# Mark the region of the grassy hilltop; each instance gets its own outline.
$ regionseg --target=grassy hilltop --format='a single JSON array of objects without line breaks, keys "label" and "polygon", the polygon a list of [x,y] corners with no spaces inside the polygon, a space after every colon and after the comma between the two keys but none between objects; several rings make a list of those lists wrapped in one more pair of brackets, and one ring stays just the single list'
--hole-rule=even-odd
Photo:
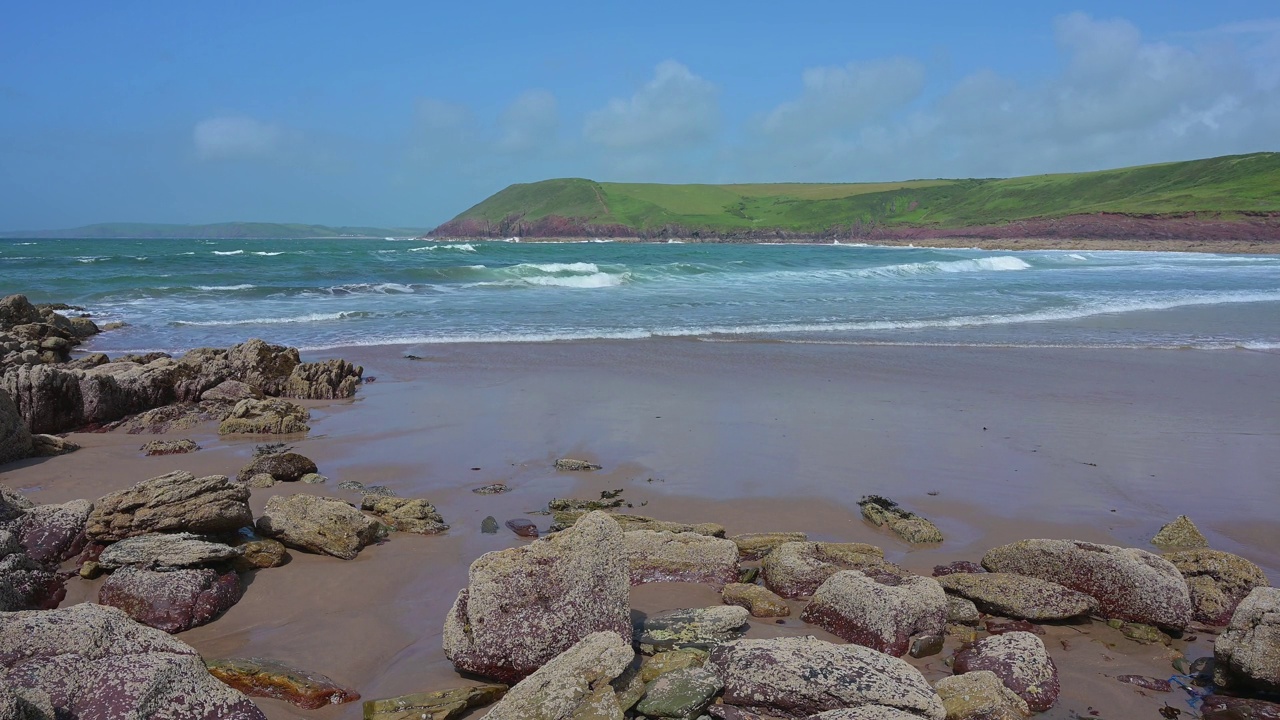
[{"label": "grassy hilltop", "polygon": [[1280,153],[1259,153],[1084,173],[1044,175],[1004,179],[926,180],[887,183],[678,185],[598,182],[584,179],[558,179],[509,186],[436,229],[436,235],[461,236],[703,235],[725,237],[860,235],[907,230],[941,230],[1000,226],[1028,221],[1052,221],[1104,214],[1146,218],[1211,218],[1216,222],[1269,222],[1280,214]]}]

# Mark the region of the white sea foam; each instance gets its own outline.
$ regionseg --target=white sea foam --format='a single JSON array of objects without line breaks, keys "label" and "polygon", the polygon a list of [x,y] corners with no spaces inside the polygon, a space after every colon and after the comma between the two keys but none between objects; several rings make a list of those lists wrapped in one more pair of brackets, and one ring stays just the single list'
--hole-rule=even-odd
[{"label": "white sea foam", "polygon": [[285,254],[285,251],[268,252],[266,251],[255,251],[250,254],[258,256],[276,256],[280,255]]},{"label": "white sea foam", "polygon": [[1085,261],[1088,259],[1082,255],[1073,253],[1067,255],[1067,257],[1076,260],[1081,261]]},{"label": "white sea foam", "polygon": [[287,324],[321,322],[363,317],[367,317],[369,313],[359,312],[340,312],[338,313],[314,313],[305,315],[288,317],[274,317],[222,320],[198,321],[176,320],[170,324],[177,326],[187,326],[212,327],[269,324]]},{"label": "white sea foam", "polygon": [[576,262],[572,263],[543,263],[539,264],[531,263],[515,265],[511,269],[515,271],[526,270],[530,269],[546,273],[599,273],[600,269],[595,263],[583,262]]},{"label": "white sea foam", "polygon": [[444,244],[418,247],[416,248],[409,248],[409,252],[447,250],[465,252],[478,252],[474,246],[468,243],[460,244]]},{"label": "white sea foam", "polygon": [[621,276],[604,273],[592,273],[594,274],[565,277],[533,277],[523,278],[518,281],[533,285],[578,288],[601,288],[622,285],[626,278],[625,274]]},{"label": "white sea foam", "polygon": [[222,256],[229,256],[240,255],[244,253],[244,250],[236,250],[232,251],[212,251],[212,254]]},{"label": "white sea foam", "polygon": [[257,287],[252,284],[236,284],[238,285],[214,286],[196,286],[196,289],[204,291],[234,291],[251,289]]}]

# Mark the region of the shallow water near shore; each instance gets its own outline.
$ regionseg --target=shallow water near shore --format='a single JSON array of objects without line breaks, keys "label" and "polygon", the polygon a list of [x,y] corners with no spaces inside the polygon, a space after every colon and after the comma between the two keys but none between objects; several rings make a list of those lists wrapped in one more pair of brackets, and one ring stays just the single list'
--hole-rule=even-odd
[{"label": "shallow water near shore", "polygon": [[[488,551],[527,542],[507,532],[480,534],[480,519],[529,517],[545,530],[549,517],[528,514],[554,497],[591,497],[621,487],[634,512],[672,520],[720,522],[731,533],[799,529],[820,540],[872,542],[913,572],[956,559],[978,560],[989,547],[1027,537],[1062,537],[1144,547],[1161,524],[1184,512],[1194,518],[1215,548],[1241,554],[1280,580],[1280,524],[1273,515],[1280,497],[1273,468],[1280,466],[1280,359],[1274,353],[1090,349],[959,348],[731,343],[660,340],[430,346],[414,361],[399,347],[344,348],[305,357],[346,356],[378,378],[349,401],[313,404],[313,432],[288,443],[317,461],[329,484],[255,490],[251,502],[256,514],[273,493],[314,492],[358,500],[336,484],[347,479],[386,485],[402,496],[426,497],[453,527],[440,537],[399,534],[348,562],[296,552],[288,566],[254,573],[242,601],[214,623],[179,635],[207,656],[271,656],[330,676],[372,699],[469,683],[454,672],[439,647],[443,620],[471,561]],[[85,449],[67,456],[17,463],[6,468],[5,481],[42,503],[97,496],[173,469],[234,474],[250,457],[260,438],[220,438],[207,426],[190,435],[206,448],[192,455],[145,458],[137,449],[148,436],[74,434]],[[1103,717],[1152,718],[1164,702],[1182,706],[1181,696],[1149,693],[1118,683],[1113,676],[1128,673],[1169,677],[1170,649],[1135,644],[1097,622],[1081,626],[1049,626],[1045,639],[1063,676],[1063,700],[1043,717],[1067,719],[1097,708]],[[867,493],[885,494],[935,521],[948,539],[937,547],[911,547],[860,519],[855,501]],[[641,612],[720,602],[709,587],[665,584],[635,588],[632,601]],[[302,712],[272,700],[259,701],[270,718],[357,718],[359,704]],[[781,625],[753,619],[751,635],[823,634],[792,616]],[[582,457],[605,465],[599,473],[559,473],[550,466],[559,456]],[[73,578],[67,603],[95,598],[96,584]],[[933,681],[948,673],[941,656],[912,661]],[[1175,643],[1192,658],[1211,652],[1209,637]],[[515,488],[504,495],[476,496],[471,488],[502,481]]]}]

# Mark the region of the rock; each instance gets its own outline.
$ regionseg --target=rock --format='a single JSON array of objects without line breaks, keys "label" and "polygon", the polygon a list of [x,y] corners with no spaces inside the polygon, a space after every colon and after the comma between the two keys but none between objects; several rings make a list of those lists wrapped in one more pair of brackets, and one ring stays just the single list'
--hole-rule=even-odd
[{"label": "rock", "polygon": [[949,624],[946,629],[946,636],[954,639],[961,644],[972,643],[977,639],[977,628],[967,625]]},{"label": "rock", "polygon": [[236,380],[226,380],[202,393],[198,397],[202,400],[214,400],[236,402],[246,399],[263,399],[263,393],[257,388]]},{"label": "rock", "polygon": [[362,487],[360,491],[362,495],[381,497],[397,497],[396,493],[386,486],[380,485],[370,485]]},{"label": "rock", "polygon": [[146,456],[170,455],[175,454],[184,454],[201,450],[201,446],[189,439],[180,439],[176,440],[151,440],[140,448]]},{"label": "rock", "polygon": [[722,591],[722,601],[728,605],[735,605],[747,608],[752,616],[762,618],[790,616],[791,609],[782,598],[765,588],[754,584],[732,583],[725,586]]},{"label": "rock", "polygon": [[9,720],[54,720],[55,711],[47,694],[27,688],[11,688],[0,681],[0,716]]},{"label": "rock", "polygon": [[233,561],[243,555],[243,550],[221,543],[211,542],[200,536],[187,533],[153,534],[127,538],[109,546],[102,552],[97,561],[102,569],[109,570],[130,566],[153,570],[168,570],[197,567]]},{"label": "rock", "polygon": [[1157,692],[1172,692],[1173,686],[1168,680],[1137,675],[1118,675],[1115,679],[1122,683],[1134,685],[1149,690]]},{"label": "rock", "polygon": [[997,618],[987,618],[982,624],[986,632],[991,635],[998,635],[1013,632],[1026,632],[1038,635],[1045,635],[1044,629],[1040,626],[1025,620]]},{"label": "rock", "polygon": [[232,560],[232,567],[239,572],[246,572],[250,570],[277,567],[286,563],[289,559],[284,545],[278,541],[269,539],[260,538],[246,541],[234,547],[241,551],[242,555]]},{"label": "rock", "polygon": [[1164,554],[1164,558],[1173,564],[1183,576],[1187,583],[1193,607],[1193,620],[1216,626],[1226,625],[1240,602],[1256,587],[1268,586],[1269,582],[1264,572],[1255,564],[1237,555],[1209,549],[1193,549]]},{"label": "rock", "polygon": [[35,561],[23,551],[15,534],[0,525],[0,613],[24,610],[55,608],[65,596],[65,588],[61,579],[48,565]]},{"label": "rock", "polygon": [[10,330],[19,325],[42,322],[43,317],[37,308],[31,304],[25,295],[13,294],[0,299],[0,331]]},{"label": "rock", "polygon": [[307,473],[300,477],[299,481],[305,484],[321,484],[326,483],[328,479],[326,476],[314,472],[312,473]]},{"label": "rock", "polygon": [[355,701],[361,697],[355,691],[342,687],[324,675],[295,668],[275,660],[256,658],[234,658],[228,659],[205,660],[205,665],[214,677],[233,688],[251,697],[267,697],[283,701],[304,709],[313,709]]},{"label": "rock", "polygon": [[86,500],[74,500],[66,503],[41,505],[28,510],[13,527],[19,543],[29,557],[36,562],[56,564],[73,557],[83,549],[86,539],[84,532],[87,520],[93,508],[93,504]]},{"label": "rock", "polygon": [[755,640],[739,640],[721,645],[712,650],[707,667],[725,682],[723,702],[753,712],[790,718],[798,718],[825,711],[871,705],[881,705],[913,713],[931,720],[943,720],[946,712],[941,701],[918,670],[901,660],[858,645],[837,645],[806,636]]},{"label": "rock", "polygon": [[438,534],[450,529],[434,506],[426,500],[364,495],[361,501],[361,509],[372,513],[395,530],[423,534]]},{"label": "rock", "polygon": [[477,494],[484,495],[500,494],[502,493],[509,492],[512,488],[502,483],[494,483],[492,484],[486,485],[473,489],[472,492]]},{"label": "rock", "polygon": [[301,399],[336,399],[353,397],[360,383],[363,369],[339,358],[324,361],[309,363],[302,363],[293,368],[280,393],[282,396]]},{"label": "rock", "polygon": [[294,496],[271,496],[255,526],[263,536],[275,538],[287,546],[309,552],[325,554],[347,560],[354,559],[362,548],[378,540],[384,534],[380,525],[347,503],[338,499],[299,493]]},{"label": "rock", "polygon": [[1044,712],[1056,703],[1060,690],[1057,670],[1042,641],[1034,634],[1023,632],[1012,632],[982,639],[958,651],[954,657],[953,671],[958,675],[980,670],[992,671],[1005,686],[1025,701],[1032,712]]},{"label": "rock", "polygon": [[809,716],[803,720],[919,720],[920,715],[890,707],[876,704],[878,705],[866,705],[855,708],[848,708],[828,711]]},{"label": "rock", "polygon": [[1249,689],[1273,693],[1280,692],[1280,588],[1259,587],[1253,589],[1239,605],[1231,619],[1227,629],[1215,642],[1215,655],[1214,675],[1216,684],[1226,688]]},{"label": "rock", "polygon": [[940,679],[935,687],[946,709],[946,720],[1020,720],[1029,716],[1031,712],[1025,700],[1006,687],[994,672],[979,670]]},{"label": "rock", "polygon": [[252,339],[226,349],[198,348],[187,353],[178,361],[190,370],[190,375],[176,387],[181,399],[189,401],[197,399],[206,391],[229,379],[239,380],[267,395],[276,396],[283,394],[288,378],[300,363],[297,349],[267,343],[259,339]]},{"label": "rock", "polygon": [[0,388],[0,465],[31,456],[33,452],[32,437],[24,419],[8,393]]},{"label": "rock", "polygon": [[633,660],[634,654],[627,640],[613,631],[592,632],[550,660],[509,691],[486,715],[487,720],[570,720],[576,718],[621,718],[621,712],[615,695],[609,683],[620,675]]},{"label": "rock", "polygon": [[239,471],[237,478],[240,482],[247,482],[249,478],[257,474],[264,473],[272,476],[277,482],[294,482],[299,480],[308,473],[318,473],[317,463],[300,454],[292,452],[283,452],[256,457]]},{"label": "rock", "polygon": [[338,487],[342,489],[356,491],[363,491],[365,488],[364,484],[358,481],[344,481],[338,484]]},{"label": "rock", "polygon": [[1205,697],[1201,706],[1202,720],[1280,720],[1280,704],[1259,699],[1242,698],[1213,694]]},{"label": "rock", "polygon": [[187,370],[170,358],[160,358],[144,365],[128,362],[107,363],[81,372],[79,382],[83,406],[83,420],[89,423],[105,423],[172,403],[177,400],[174,387]]},{"label": "rock", "polygon": [[896,656],[907,653],[911,636],[918,634],[939,635],[945,630],[947,611],[946,595],[936,579],[917,576],[900,576],[869,569],[866,573],[855,570],[842,571],[834,574],[819,587],[801,615],[802,620],[819,626],[846,640]]},{"label": "rock", "polygon": [[792,598],[811,595],[827,578],[842,570],[858,570],[881,567],[895,567],[885,561],[882,550],[874,546],[858,543],[790,542],[781,545],[763,558],[762,568],[765,584],[772,591],[785,598]]},{"label": "rock", "polygon": [[417,693],[385,699],[364,701],[363,710],[364,720],[454,720],[462,716],[467,710],[491,704],[501,699],[509,689],[506,685],[494,684],[485,684],[440,691]]},{"label": "rock", "polygon": [[723,684],[715,674],[701,668],[686,668],[663,674],[651,683],[643,697],[636,706],[637,711],[650,718],[670,718],[678,720],[694,720],[709,705],[716,694],[723,688]]},{"label": "rock", "polygon": [[947,599],[948,604],[947,615],[948,622],[965,625],[977,625],[981,619],[980,612],[975,604],[969,599],[948,594]]},{"label": "rock", "polygon": [[497,520],[492,516],[487,516],[482,520],[481,527],[482,534],[495,534],[498,532],[499,528]]},{"label": "rock", "polygon": [[129,537],[157,532],[191,532],[199,534],[219,534],[233,532],[254,522],[247,501],[250,493],[247,488],[231,482],[226,476],[216,475],[197,478],[189,472],[176,471],[138,483],[130,488],[107,495],[97,501],[86,523],[86,534],[92,541],[113,542]]},{"label": "rock", "polygon": [[1068,540],[1036,540],[1021,541],[993,549],[984,556],[983,565],[988,571],[1016,573],[1047,580],[1093,597],[1098,601],[1098,612],[1107,617],[1177,629],[1184,628],[1191,620],[1191,603],[1186,581],[1169,561],[1142,550]]},{"label": "rock", "polygon": [[679,582],[704,583],[720,587],[738,580],[738,548],[732,541],[689,532],[678,533],[637,530],[625,533],[624,545],[630,568],[631,583],[635,585],[653,582]]},{"label": "rock", "polygon": [[1167,646],[1171,644],[1171,637],[1162,632],[1155,626],[1138,623],[1125,622],[1115,619],[1109,619],[1106,624],[1120,630],[1122,635],[1129,639],[1142,644],[1162,644]]},{"label": "rock", "polygon": [[585,461],[569,458],[560,458],[555,461],[554,465],[555,469],[563,471],[593,471],[602,469],[602,466]]},{"label": "rock", "polygon": [[310,417],[309,411],[294,403],[277,398],[258,399],[248,399],[237,402],[227,417],[220,424],[218,430],[219,435],[232,434],[286,434],[305,433],[311,428],[306,424]]},{"label": "rock", "polygon": [[[691,532],[712,537],[725,537],[725,527],[714,523],[702,523],[692,524],[663,521],[648,517],[620,513],[611,515],[624,531],[646,530],[677,533]],[[582,517],[586,515],[588,511],[554,511],[552,531],[558,531],[572,526]]]},{"label": "rock", "polygon": [[277,484],[276,479],[271,475],[267,473],[260,473],[250,476],[245,483],[248,487],[256,489],[263,489],[272,487]]},{"label": "rock", "polygon": [[632,632],[629,599],[629,573],[621,527],[607,514],[599,511],[584,516],[573,528],[523,546],[488,553],[471,563],[468,586],[459,593],[444,627],[444,652],[458,670],[510,682],[519,681],[593,632],[612,631],[629,644]]},{"label": "rock", "polygon": [[1097,602],[1094,598],[1051,582],[1028,576],[997,572],[972,574],[956,573],[943,576],[937,580],[946,591],[973,601],[982,612],[999,616],[1040,621],[1065,619],[1091,613],[1097,609]]},{"label": "rock", "polygon": [[55,435],[38,434],[32,436],[32,454],[41,457],[52,457],[67,454],[79,449],[80,445]]},{"label": "rock", "polygon": [[718,606],[706,608],[670,610],[645,618],[638,629],[639,635],[637,643],[641,652],[646,655],[688,648],[707,650],[721,643],[742,637],[745,632],[749,615],[746,609],[736,606]]},{"label": "rock", "polygon": [[942,652],[945,641],[945,636],[940,634],[933,635],[922,635],[912,639],[908,653],[912,658],[921,658],[938,654]]},{"label": "rock", "polygon": [[110,575],[99,588],[98,603],[120,608],[138,622],[171,633],[176,633],[210,622],[241,599],[241,586],[236,572],[219,573],[208,568],[160,572],[132,567],[125,567]]},{"label": "rock", "polygon": [[718,720],[766,720],[762,716],[742,710],[733,706],[720,704],[714,704],[708,710],[709,716]]},{"label": "rock", "polygon": [[648,683],[664,674],[683,669],[692,668],[700,668],[704,666],[709,654],[707,651],[691,647],[661,652],[644,658],[639,673],[639,677],[642,683]]},{"label": "rock", "polygon": [[546,504],[549,511],[586,511],[619,508],[628,502],[622,497],[615,496],[608,498],[591,499],[569,498],[554,498]]},{"label": "rock", "polygon": [[57,716],[85,720],[144,718],[151,720],[190,720],[194,718],[217,718],[221,720],[266,720],[264,716],[248,698],[211,677],[194,648],[161,632],[134,622],[116,608],[84,603],[57,610],[0,614],[0,684],[41,693],[52,700]]},{"label": "rock", "polygon": [[877,526],[886,526],[905,541],[915,544],[939,543],[943,541],[943,536],[936,526],[925,518],[901,508],[896,502],[879,496],[865,496],[858,502],[863,517]]},{"label": "rock", "polygon": [[1208,548],[1208,541],[1190,519],[1185,515],[1180,515],[1174,520],[1164,525],[1151,540],[1152,544],[1165,549],[1183,549]]},{"label": "rock", "polygon": [[142,412],[121,422],[118,427],[128,434],[164,434],[191,430],[204,422],[220,422],[226,418],[232,409],[232,405],[219,401],[203,401],[198,404],[185,403],[169,405]]},{"label": "rock", "polygon": [[19,492],[7,486],[0,484],[0,523],[15,519],[34,507],[33,503]]},{"label": "rock", "polygon": [[769,532],[767,533],[753,533],[737,535],[729,538],[738,546],[740,560],[758,560],[782,544],[788,542],[804,542],[808,539],[807,534],[800,532]]},{"label": "rock", "polygon": [[532,521],[521,518],[516,518],[505,522],[506,527],[518,536],[530,538],[536,538],[540,535],[537,527]]},{"label": "rock", "polygon": [[39,364],[8,368],[0,378],[0,388],[6,392],[31,433],[54,433],[81,426],[85,423],[84,404],[80,383],[84,372],[66,370],[49,365]]}]

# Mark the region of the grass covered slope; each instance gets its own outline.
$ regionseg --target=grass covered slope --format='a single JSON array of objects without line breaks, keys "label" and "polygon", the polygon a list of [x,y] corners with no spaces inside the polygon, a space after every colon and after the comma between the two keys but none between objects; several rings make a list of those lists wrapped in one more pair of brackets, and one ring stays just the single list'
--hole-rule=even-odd
[{"label": "grass covered slope", "polygon": [[1259,153],[1085,173],[1045,175],[1005,179],[925,180],[891,183],[682,185],[596,182],[584,179],[560,179],[510,186],[436,229],[437,236],[490,236],[672,235],[738,237],[778,235],[864,235],[902,230],[941,230],[999,226],[1028,221],[1053,222],[1072,217],[1109,214],[1137,217],[1184,218],[1190,214],[1212,217],[1215,222],[1245,222],[1280,214],[1280,153]]}]

